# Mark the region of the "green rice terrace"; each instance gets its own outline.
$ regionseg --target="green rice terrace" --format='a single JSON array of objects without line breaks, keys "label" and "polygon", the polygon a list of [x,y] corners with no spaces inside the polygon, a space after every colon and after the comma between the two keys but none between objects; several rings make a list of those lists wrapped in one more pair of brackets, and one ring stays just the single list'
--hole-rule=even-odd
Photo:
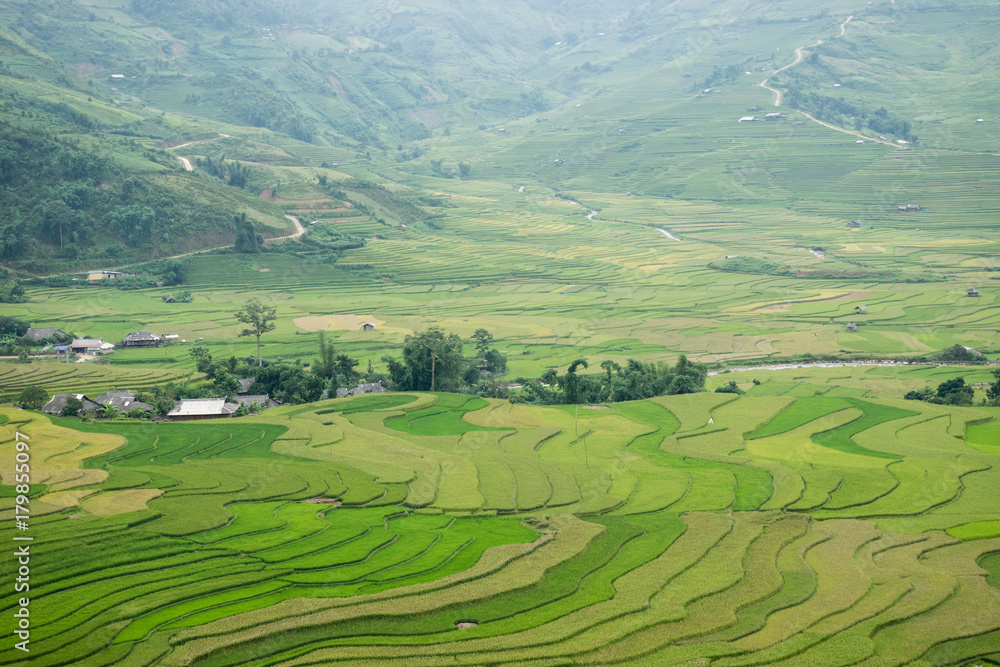
[{"label": "green rice terrace", "polygon": [[[0,409],[3,456],[12,456],[15,431],[31,437],[31,659],[44,665],[562,665],[657,664],[770,665],[1000,664],[1000,433],[996,408],[948,406],[871,396],[879,375],[838,368],[779,373],[757,372],[747,395],[700,393],[603,406],[531,406],[450,394],[383,394],[272,409],[261,416],[197,423],[87,423],[10,409]],[[11,536],[14,497],[1,498],[6,539]],[[0,664],[25,664],[20,651],[4,650]],[[18,596],[5,589],[0,605],[8,616]]]},{"label": "green rice terrace", "polygon": [[[30,545],[30,590],[0,585],[0,616],[29,608],[30,654],[13,647],[14,623],[0,647],[0,665],[210,667],[584,666],[1000,666],[1000,232],[1000,80],[997,6],[988,0],[673,0],[394,2],[351,0],[2,0],[0,14],[0,532],[4,575],[22,567],[11,545]],[[191,422],[141,420],[131,413],[79,419],[12,407],[25,394],[137,392],[164,418],[181,395],[232,399],[237,387],[272,406],[255,415]],[[580,379],[662,377],[683,360],[692,393],[599,404],[658,392],[580,396]],[[51,336],[31,337],[29,327],[118,345],[100,356],[88,340],[58,364]],[[252,299],[275,313],[260,336],[246,335],[235,311]],[[163,336],[157,347],[125,347],[126,337],[142,331]],[[390,391],[316,401],[379,382]]]}]

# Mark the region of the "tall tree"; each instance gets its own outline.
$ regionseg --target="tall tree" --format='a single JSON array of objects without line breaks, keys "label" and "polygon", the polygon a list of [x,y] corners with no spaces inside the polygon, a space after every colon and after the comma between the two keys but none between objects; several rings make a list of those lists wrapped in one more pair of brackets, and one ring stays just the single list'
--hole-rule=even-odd
[{"label": "tall tree", "polygon": [[415,391],[453,391],[458,389],[466,366],[466,361],[462,354],[462,340],[457,334],[447,334],[439,328],[433,326],[426,331],[407,336],[404,340],[403,362],[386,360],[389,366],[390,376],[399,389]]},{"label": "tall tree", "polygon": [[1000,404],[1000,368],[992,370],[992,373],[995,378],[995,381],[991,383],[986,392],[987,398],[994,405]]},{"label": "tall tree", "polygon": [[236,239],[234,247],[237,252],[246,253],[259,253],[263,244],[263,239],[261,235],[257,233],[253,225],[252,221],[248,220],[245,211],[233,217],[236,229]]},{"label": "tall tree", "polygon": [[238,321],[249,326],[241,331],[239,336],[255,336],[257,344],[258,366],[262,367],[262,360],[260,348],[260,337],[264,334],[274,330],[275,326],[274,321],[276,317],[276,306],[264,306],[257,298],[251,298],[246,303],[243,308],[234,315]]},{"label": "tall tree", "polygon": [[312,361],[311,368],[313,374],[325,380],[332,379],[336,372],[336,353],[333,343],[325,341],[325,334],[321,331],[319,334],[319,358]]},{"label": "tall tree", "polygon": [[484,357],[494,341],[494,338],[492,334],[483,328],[478,328],[472,336],[479,357]]},{"label": "tall tree", "polygon": [[580,403],[580,379],[577,375],[577,369],[582,366],[585,369],[589,367],[588,362],[582,358],[574,361],[569,367],[565,376],[559,379],[559,383],[565,394],[566,403],[571,404],[575,404]]}]

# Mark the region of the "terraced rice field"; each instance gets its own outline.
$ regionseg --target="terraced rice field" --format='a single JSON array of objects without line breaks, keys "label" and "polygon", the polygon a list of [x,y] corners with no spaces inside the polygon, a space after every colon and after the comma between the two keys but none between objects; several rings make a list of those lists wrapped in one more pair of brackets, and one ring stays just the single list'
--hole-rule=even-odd
[{"label": "terraced rice field", "polygon": [[[1000,664],[1000,499],[1000,436],[996,408],[958,408],[866,396],[860,393],[695,394],[581,410],[530,406],[445,394],[388,394],[274,409],[260,416],[191,424],[83,424],[10,409],[0,410],[3,456],[13,456],[14,430],[31,436],[32,659],[47,665],[521,665]],[[850,368],[775,372],[760,388],[805,372],[815,384]],[[0,513],[13,519],[11,486],[4,486]],[[22,663],[20,652],[5,650],[0,664]],[[9,591],[0,600],[4,615],[17,603]]]},{"label": "terraced rice field", "polygon": [[40,363],[24,364],[0,362],[0,401],[7,402],[14,400],[26,386],[39,386],[53,393],[66,392],[83,393],[95,399],[108,390],[126,386],[136,390],[173,381],[181,381],[192,378],[195,374],[189,371],[179,371],[148,368],[127,368],[59,363]]}]

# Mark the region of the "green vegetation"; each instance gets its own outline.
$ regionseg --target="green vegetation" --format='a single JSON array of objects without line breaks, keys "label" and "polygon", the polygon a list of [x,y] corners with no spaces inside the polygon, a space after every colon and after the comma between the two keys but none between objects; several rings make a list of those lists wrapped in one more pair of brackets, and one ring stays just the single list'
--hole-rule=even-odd
[{"label": "green vegetation", "polygon": [[[34,470],[32,529],[45,537],[32,544],[33,651],[48,662],[67,656],[105,662],[127,653],[134,664],[274,664],[296,659],[324,662],[361,656],[390,665],[430,661],[515,663],[572,656],[605,665],[613,653],[634,663],[811,654],[841,665],[840,634],[857,626],[873,643],[849,652],[910,662],[936,655],[973,655],[963,642],[970,622],[984,635],[1000,631],[993,619],[961,611],[992,600],[999,510],[991,490],[997,481],[994,409],[942,406],[828,396],[789,398],[718,393],[680,394],[587,411],[441,394],[373,394],[305,406],[285,406],[252,417],[187,424],[58,421],[5,409],[4,446],[12,446],[14,429],[31,436]],[[915,580],[938,594],[906,596]],[[968,585],[979,566],[989,574],[982,587]],[[0,510],[12,516],[14,496],[2,493]],[[807,645],[801,639],[802,622],[812,628]]]},{"label": "green vegetation", "polygon": [[[3,467],[0,506],[9,545],[19,496],[30,500],[32,661],[56,665],[522,665],[999,664],[1000,370],[996,212],[1000,207],[995,8],[984,0],[901,2],[532,3],[414,3],[149,0],[44,3],[6,0],[0,6],[0,244],[0,398],[24,409],[0,408],[0,451],[14,462],[16,433],[30,435],[31,480]],[[195,424],[44,416],[31,411],[57,391],[88,395],[129,387],[162,416],[178,397],[229,396],[244,377],[283,406]],[[117,342],[136,330],[175,335],[164,348],[122,349],[86,363],[53,363],[55,339],[26,339],[28,326]],[[380,382],[391,392],[320,401],[361,381]],[[0,611],[13,614],[19,594],[7,588]],[[0,664],[23,663],[23,653],[6,646]],[[91,281],[100,268],[128,274]]]}]

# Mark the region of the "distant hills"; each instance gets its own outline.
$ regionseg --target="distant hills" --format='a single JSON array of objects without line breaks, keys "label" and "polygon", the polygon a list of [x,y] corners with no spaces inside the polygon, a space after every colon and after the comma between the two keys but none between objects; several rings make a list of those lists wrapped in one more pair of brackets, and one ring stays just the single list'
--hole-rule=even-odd
[{"label": "distant hills", "polygon": [[[798,66],[776,74],[768,84],[786,91],[785,103],[832,125],[939,148],[980,151],[1000,148],[997,130],[973,127],[972,119],[988,117],[996,87],[997,19],[988,4],[932,2],[825,3],[588,1],[573,4],[548,0],[393,3],[236,0],[138,0],[111,2],[7,0],[0,13],[0,261],[28,274],[50,274],[96,264],[119,264],[234,243],[236,214],[245,213],[264,238],[290,234],[286,208],[258,196],[264,189],[285,194],[319,178],[331,196],[351,200],[350,182],[373,184],[404,181],[413,170],[449,177],[479,158],[471,175],[532,180],[556,191],[570,183],[602,182],[605,164],[573,162],[558,173],[542,174],[539,166],[596,141],[572,132],[566,112],[585,104],[617,122],[623,104],[645,120],[629,119],[627,152],[640,152],[649,140],[678,122],[671,105],[712,88],[740,85],[789,63],[795,47],[817,42]],[[355,202],[386,223],[410,223],[434,217],[422,184],[405,192],[382,189],[377,201],[360,193]],[[492,138],[520,119],[546,121],[553,117],[535,163],[502,162]],[[644,157],[628,154],[610,174],[663,196],[706,197],[660,177],[683,163],[642,164]],[[750,105],[733,106],[732,121]],[[600,132],[626,132],[621,123]],[[698,147],[697,131],[686,139]]]}]

